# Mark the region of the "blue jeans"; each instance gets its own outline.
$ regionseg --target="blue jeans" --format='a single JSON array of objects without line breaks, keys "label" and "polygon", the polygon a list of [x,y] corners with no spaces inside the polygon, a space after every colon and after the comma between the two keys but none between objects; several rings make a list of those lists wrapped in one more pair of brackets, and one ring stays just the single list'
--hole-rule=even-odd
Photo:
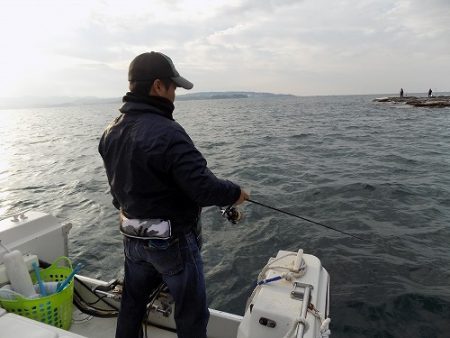
[{"label": "blue jeans", "polygon": [[116,338],[135,338],[142,337],[142,322],[145,316],[146,308],[151,292],[158,287],[162,280],[166,283],[175,302],[175,310],[174,315],[178,338],[206,338],[206,328],[209,317],[209,311],[207,306],[205,285],[202,261],[196,236],[193,232],[167,240],[142,240],[124,237],[125,268],[124,287],[122,295],[121,307],[117,321]]}]

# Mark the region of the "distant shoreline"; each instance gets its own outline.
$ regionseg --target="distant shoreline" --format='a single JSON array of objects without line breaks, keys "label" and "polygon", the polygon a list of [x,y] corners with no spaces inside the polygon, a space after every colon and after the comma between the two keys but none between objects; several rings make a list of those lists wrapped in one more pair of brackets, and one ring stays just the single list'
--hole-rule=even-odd
[{"label": "distant shoreline", "polygon": [[[115,104],[120,105],[122,101],[122,96],[114,98],[82,97],[31,97],[9,98],[0,98],[0,110],[15,109],[48,108],[78,106],[104,104]],[[289,94],[279,94],[263,92],[225,91],[223,92],[210,92],[188,93],[176,96],[176,101],[212,100],[233,99],[252,99],[275,98],[293,98],[344,96],[362,96],[374,98],[382,96],[389,97],[396,97],[391,94],[363,94],[341,95],[309,95],[301,96]],[[421,96],[420,93],[416,94],[411,93],[410,96],[405,96],[404,99],[416,99],[426,98],[426,96]],[[443,92],[435,94],[448,94],[448,92]]]},{"label": "distant shoreline", "polygon": [[235,99],[258,98],[263,98],[286,97],[298,97],[291,94],[278,94],[263,92],[239,92],[231,91],[229,92],[211,92],[189,93],[177,96],[177,100],[183,101],[190,100],[205,100],[228,99]]},{"label": "distant shoreline", "polygon": [[[54,97],[42,98],[24,97],[22,98],[0,98],[0,110],[11,109],[45,108],[64,107],[86,105],[117,103],[119,105],[122,101],[122,97],[116,98],[78,97]],[[177,101],[202,100],[233,99],[262,98],[287,97],[296,97],[295,95],[287,94],[279,94],[259,92],[202,92],[197,93],[178,95],[176,98]]]}]

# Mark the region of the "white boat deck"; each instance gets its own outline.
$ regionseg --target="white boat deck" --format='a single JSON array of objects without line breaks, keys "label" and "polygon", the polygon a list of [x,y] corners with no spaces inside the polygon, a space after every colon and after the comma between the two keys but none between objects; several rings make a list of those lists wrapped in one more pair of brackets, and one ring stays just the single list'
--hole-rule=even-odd
[{"label": "white boat deck", "polygon": [[73,321],[71,326],[70,331],[84,337],[95,338],[101,338],[114,337],[115,333],[116,322],[116,318],[100,318],[85,314],[74,308]]},{"label": "white boat deck", "polygon": [[[94,338],[110,338],[115,336],[116,318],[104,318],[94,317],[85,314],[76,309],[73,316],[74,320],[69,331],[85,337]],[[148,337],[161,338],[176,338],[176,334],[170,331],[164,330],[148,325],[147,328]]]},{"label": "white boat deck", "polygon": [[[99,338],[110,338],[115,336],[116,318],[104,318],[94,317],[83,313],[74,308],[73,321],[69,332],[15,314],[9,313],[0,308],[0,338]],[[211,316],[208,328],[208,337],[213,338],[235,338],[239,321],[242,317],[230,315],[215,310],[211,310]],[[176,333],[170,330],[165,330],[148,324],[147,329],[148,337],[157,338],[176,338]]]}]

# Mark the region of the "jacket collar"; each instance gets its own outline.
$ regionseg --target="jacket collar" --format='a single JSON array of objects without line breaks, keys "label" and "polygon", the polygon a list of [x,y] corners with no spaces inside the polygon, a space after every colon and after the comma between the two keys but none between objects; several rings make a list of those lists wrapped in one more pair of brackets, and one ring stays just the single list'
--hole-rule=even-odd
[{"label": "jacket collar", "polygon": [[124,105],[119,109],[121,113],[126,114],[135,111],[154,113],[168,118],[174,120],[173,118],[174,104],[169,100],[163,97],[155,96],[144,96],[140,95],[130,92],[128,92],[123,98]]}]

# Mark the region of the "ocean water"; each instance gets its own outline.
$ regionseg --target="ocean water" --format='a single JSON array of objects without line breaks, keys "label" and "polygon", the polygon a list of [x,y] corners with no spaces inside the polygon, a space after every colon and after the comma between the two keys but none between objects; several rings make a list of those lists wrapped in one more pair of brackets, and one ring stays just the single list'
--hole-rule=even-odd
[{"label": "ocean water", "polygon": [[[204,243],[203,254],[210,307],[243,315],[246,300],[258,273],[269,257],[280,249],[295,250],[299,248],[319,257],[331,276],[331,328],[334,337],[450,337],[450,109],[431,109],[370,102],[376,96],[331,96],[258,99],[234,99],[176,102],[175,118],[185,127],[217,176],[235,181],[250,191],[254,200],[324,223],[368,240],[362,241],[250,203],[242,205],[244,220],[234,226],[221,217],[216,207],[205,208],[203,212]],[[0,111],[0,219],[20,210],[32,208],[50,213],[74,225],[70,234],[70,255],[73,260],[85,264],[84,274],[109,280],[122,273],[122,246],[117,224],[117,211],[112,207],[107,183],[97,145],[103,129],[118,113],[119,104]]]}]

